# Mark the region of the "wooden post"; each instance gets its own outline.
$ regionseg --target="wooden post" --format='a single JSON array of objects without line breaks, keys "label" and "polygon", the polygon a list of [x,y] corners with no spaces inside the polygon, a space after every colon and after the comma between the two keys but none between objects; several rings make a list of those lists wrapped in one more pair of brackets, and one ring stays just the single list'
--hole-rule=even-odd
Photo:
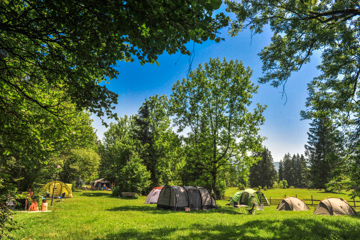
[{"label": "wooden post", "polygon": [[311,198],[312,204],[313,206],[313,196],[311,194]]}]

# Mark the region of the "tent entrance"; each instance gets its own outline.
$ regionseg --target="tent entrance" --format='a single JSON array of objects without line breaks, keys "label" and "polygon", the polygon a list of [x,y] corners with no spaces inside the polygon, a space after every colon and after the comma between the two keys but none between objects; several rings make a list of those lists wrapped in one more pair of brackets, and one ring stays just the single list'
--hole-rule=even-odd
[{"label": "tent entrance", "polygon": [[189,205],[190,209],[201,209],[202,204],[201,203],[201,197],[198,190],[189,189],[187,192],[188,193]]},{"label": "tent entrance", "polygon": [[248,205],[249,201],[249,193],[247,192],[243,192],[240,199],[240,205]]}]

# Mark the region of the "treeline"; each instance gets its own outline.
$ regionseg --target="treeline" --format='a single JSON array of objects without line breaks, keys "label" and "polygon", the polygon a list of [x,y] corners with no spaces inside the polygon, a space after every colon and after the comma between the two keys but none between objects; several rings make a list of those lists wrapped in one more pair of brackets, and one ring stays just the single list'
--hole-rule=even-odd
[{"label": "treeline", "polygon": [[284,188],[288,187],[303,188],[325,189],[327,191],[339,191],[343,189],[351,189],[357,185],[351,179],[354,170],[349,163],[349,159],[355,156],[348,156],[344,141],[344,134],[335,127],[334,122],[325,117],[320,119],[314,119],[308,133],[308,141],[305,147],[305,154],[286,154],[279,163],[278,173],[274,172],[273,161],[270,151],[266,149],[259,155],[263,158],[258,163],[250,168],[250,187],[256,187],[260,186],[265,187],[277,187]]}]

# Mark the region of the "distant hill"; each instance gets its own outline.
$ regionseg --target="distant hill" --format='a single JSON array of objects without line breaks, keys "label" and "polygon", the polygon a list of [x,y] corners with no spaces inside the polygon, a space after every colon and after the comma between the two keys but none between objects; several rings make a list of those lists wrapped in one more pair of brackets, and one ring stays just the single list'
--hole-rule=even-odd
[{"label": "distant hill", "polygon": [[274,166],[276,171],[278,172],[279,166],[279,162],[274,162]]}]

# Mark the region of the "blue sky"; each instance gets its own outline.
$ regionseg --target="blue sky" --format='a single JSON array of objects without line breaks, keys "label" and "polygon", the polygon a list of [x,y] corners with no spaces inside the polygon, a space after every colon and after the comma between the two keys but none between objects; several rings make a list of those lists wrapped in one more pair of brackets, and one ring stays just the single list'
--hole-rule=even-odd
[{"label": "blue sky", "polygon": [[[293,74],[286,85],[287,99],[282,98],[281,89],[272,87],[269,83],[260,85],[258,92],[253,98],[253,103],[269,105],[264,114],[266,119],[265,123],[261,128],[260,134],[267,137],[264,144],[271,152],[275,162],[280,161],[286,153],[295,154],[302,154],[307,140],[307,133],[309,126],[309,121],[300,121],[300,111],[305,109],[305,103],[307,95],[307,83],[319,73],[315,66],[320,63],[319,56],[314,56],[311,62],[303,67],[299,72]],[[110,90],[119,94],[118,104],[115,110],[119,117],[136,114],[145,99],[156,94],[160,95],[165,94],[169,96],[174,82],[185,77],[189,67],[189,56],[178,54],[169,55],[165,53],[158,58],[159,64],[148,64],[142,65],[137,61],[131,63],[127,62],[118,62],[116,68],[119,72],[117,79],[112,80],[107,86]],[[262,64],[258,55],[261,50],[270,43],[271,33],[267,28],[263,33],[252,36],[250,31],[241,32],[238,36],[232,38],[228,36],[226,28],[219,34],[226,39],[218,43],[211,41],[195,45],[195,54],[191,69],[197,68],[200,63],[208,62],[210,58],[231,59],[241,60],[244,66],[249,66],[253,71],[252,81],[257,84],[258,78],[263,75],[261,68]],[[106,129],[98,118],[93,117],[94,121],[93,126],[97,131],[98,138],[101,140]],[[192,43],[187,46],[192,49]]]}]

